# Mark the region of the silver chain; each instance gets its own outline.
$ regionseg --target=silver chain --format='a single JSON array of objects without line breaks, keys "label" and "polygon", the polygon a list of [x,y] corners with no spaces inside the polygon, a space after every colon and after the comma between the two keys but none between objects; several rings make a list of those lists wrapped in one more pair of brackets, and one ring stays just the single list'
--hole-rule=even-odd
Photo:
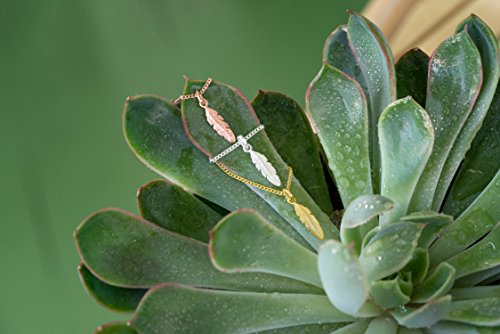
[{"label": "silver chain", "polygon": [[[209,159],[211,163],[214,163],[233,151],[237,148],[243,144],[239,141],[234,144],[222,152],[216,155],[216,156]],[[245,136],[244,139],[245,141],[251,138],[260,131],[264,129],[264,125],[260,125],[257,127]]]}]

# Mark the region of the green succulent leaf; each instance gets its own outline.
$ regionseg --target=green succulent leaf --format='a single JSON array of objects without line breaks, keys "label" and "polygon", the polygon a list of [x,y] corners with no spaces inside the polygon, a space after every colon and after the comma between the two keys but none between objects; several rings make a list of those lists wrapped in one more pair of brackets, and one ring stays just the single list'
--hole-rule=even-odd
[{"label": "green succulent leaf", "polygon": [[459,253],[471,245],[490,231],[495,225],[500,215],[500,205],[497,204],[500,202],[500,169],[489,184],[470,206],[451,224],[444,230],[441,236],[430,248],[431,266],[447,259]]},{"label": "green succulent leaf", "polygon": [[456,270],[453,266],[445,262],[444,262],[437,266],[437,267],[422,283],[416,287],[413,295],[412,296],[412,301],[416,303],[424,303],[430,300],[436,299],[444,295],[449,292],[452,287],[455,280]]},{"label": "green succulent leaf", "polygon": [[355,334],[364,333],[370,323],[370,319],[360,319],[350,324],[331,333],[329,334]]},{"label": "green succulent leaf", "polygon": [[318,257],[318,268],[322,283],[329,299],[336,308],[347,314],[356,315],[364,304],[368,297],[368,283],[364,272],[360,265],[355,253],[341,243],[333,240],[324,243],[320,249]]},{"label": "green succulent leaf", "polygon": [[325,42],[323,50],[323,63],[338,69],[352,78],[361,86],[367,97],[368,89],[365,77],[356,58],[350,45],[347,33],[347,25],[341,25],[331,33]]},{"label": "green succulent leaf", "polygon": [[466,288],[460,288],[451,290],[450,293],[452,296],[454,301],[459,300],[477,299],[486,298],[492,298],[490,297],[500,298],[500,285],[494,285],[492,286],[482,286]]},{"label": "green succulent leaf", "polygon": [[111,285],[104,282],[91,273],[91,271],[82,263],[78,268],[80,278],[88,294],[100,305],[110,310],[117,312],[133,312],[146,292],[147,292],[147,289],[136,289],[124,288]]},{"label": "green succulent leaf", "polygon": [[[368,118],[365,98],[361,89],[355,81],[340,71],[328,65],[324,65],[319,73],[310,85],[306,95],[307,110],[313,123],[320,141],[325,151],[329,167],[335,178],[342,201],[345,207],[358,196],[372,193],[372,185],[370,171],[370,162],[368,146]],[[348,238],[354,242],[356,251],[360,248],[364,234],[375,226],[376,222],[348,231]]]},{"label": "green succulent leaf", "polygon": [[430,60],[428,89],[425,109],[431,118],[435,136],[433,149],[428,162],[417,184],[410,206],[410,211],[422,211],[431,209],[434,194],[443,168],[452,146],[471,110],[478,96],[482,80],[482,72],[480,55],[472,40],[467,32],[460,32],[441,43]]},{"label": "green succulent leaf", "polygon": [[275,329],[260,331],[251,334],[312,334],[330,334],[334,331],[345,326],[347,323],[326,323],[322,324],[303,325],[291,327],[287,327]]},{"label": "green succulent leaf", "polygon": [[435,325],[425,331],[425,334],[497,334],[497,328],[481,327],[454,322],[446,321],[440,321]]},{"label": "green succulent leaf", "polygon": [[97,212],[86,219],[78,228],[75,235],[78,250],[83,261],[100,279],[107,283],[123,287],[143,288],[166,282],[173,282],[203,287],[256,291],[308,292],[317,293],[321,290],[294,280],[267,274],[252,273],[230,274],[222,273],[215,269],[210,261],[208,253],[208,245],[166,230],[146,221],[141,218],[117,209],[110,209]]},{"label": "green succulent leaf", "polygon": [[403,293],[409,296],[412,294],[413,290],[413,284],[411,274],[413,273],[409,272],[400,272],[396,275],[399,279],[399,286],[400,288]]},{"label": "green succulent leaf", "polygon": [[[481,282],[481,285],[497,284],[500,280],[500,273],[496,273],[496,274],[488,278]],[[497,267],[492,267],[495,268]]]},{"label": "green succulent leaf", "polygon": [[195,333],[218,334],[249,333],[278,328],[310,324],[343,322],[352,321],[353,318],[335,309],[326,296],[298,294],[259,293],[222,291],[167,284],[153,289],[146,296],[137,310],[131,323],[142,333],[165,333],[174,334]]},{"label": "green succulent leaf", "polygon": [[314,200],[321,208],[325,212],[329,214],[333,212],[333,209],[328,190],[320,157],[320,150],[317,138],[315,137],[305,113],[298,103],[288,96],[277,92],[265,92],[260,90],[256,97],[251,101],[252,106],[262,123],[266,128],[266,132],[277,151],[286,163],[293,168],[294,174]]},{"label": "green succulent leaf", "polygon": [[475,299],[457,301],[451,302],[450,310],[445,318],[448,320],[480,326],[500,326],[500,297],[491,297],[493,298]]},{"label": "green succulent leaf", "polygon": [[342,218],[341,227],[341,236],[346,230],[360,226],[372,220],[372,219],[389,211],[394,208],[394,202],[386,197],[379,195],[373,195],[369,194],[360,196],[353,200],[346,209]]},{"label": "green succulent leaf", "polygon": [[456,139],[444,165],[441,174],[433,200],[433,210],[439,210],[454,176],[480,128],[487,113],[495,93],[499,79],[500,69],[500,55],[496,36],[486,24],[476,16],[472,15],[461,23],[457,28],[458,31],[466,31],[472,39],[480,54],[483,74],[481,90],[469,115]]},{"label": "green succulent leaf", "polygon": [[404,327],[399,327],[398,334],[424,334],[424,332],[422,330],[413,328],[413,329],[408,328]]},{"label": "green succulent leaf", "polygon": [[388,280],[383,280],[377,281],[372,284],[370,288],[370,294],[376,304],[386,309],[394,308],[405,305],[410,301],[410,297],[403,292],[400,287],[400,277],[395,277],[394,279]]},{"label": "green succulent leaf", "polygon": [[499,265],[492,268],[488,269],[465,276],[457,280],[456,281],[454,286],[458,288],[467,287],[471,287],[479,284],[483,284],[491,279],[497,278],[500,273],[500,265]]},{"label": "green succulent leaf", "polygon": [[366,95],[369,100],[370,119],[369,124],[370,141],[371,163],[373,175],[373,185],[375,193],[379,193],[380,187],[380,175],[381,171],[380,154],[378,143],[378,139],[377,126],[380,116],[387,105],[396,99],[395,69],[392,54],[381,34],[375,26],[367,19],[355,13],[351,12],[347,27],[347,32],[350,44],[365,78],[368,91]]},{"label": "green succulent leaf", "polygon": [[390,317],[377,317],[372,320],[364,333],[367,334],[397,334],[398,330],[398,324]]},{"label": "green succulent leaf", "polygon": [[429,56],[420,49],[416,48],[408,51],[400,57],[395,66],[397,82],[397,98],[399,99],[411,96],[419,105],[424,106],[426,99],[427,80],[428,72]]},{"label": "green succulent leaf", "polygon": [[461,253],[447,260],[449,264],[453,266],[457,269],[456,276],[458,278],[495,267],[500,265],[500,251],[496,248],[500,246],[500,221],[493,230],[484,238],[480,241]]},{"label": "green succulent leaf", "polygon": [[300,243],[308,245],[298,232],[261,198],[248,187],[229,178],[216,166],[208,162],[208,158],[191,143],[183,130],[183,126],[179,109],[169,101],[153,95],[142,95],[128,98],[124,108],[123,125],[126,139],[131,149],[144,164],[167,179],[179,185],[187,191],[207,199],[228,210],[232,211],[242,207],[255,209],[263,215],[269,222],[282,230]]},{"label": "green succulent leaf", "polygon": [[433,325],[443,318],[447,313],[450,307],[451,301],[451,296],[447,295],[440,298],[430,301],[418,308],[403,307],[390,312],[400,325],[410,328],[418,328],[429,327]]},{"label": "green succulent leaf", "polygon": [[314,253],[298,244],[282,232],[265,221],[261,216],[254,212],[243,209],[227,216],[216,225],[211,234],[209,249],[212,262],[217,269],[227,272],[259,272],[273,274],[288,277],[312,284],[321,288],[321,283],[316,265],[317,257]]},{"label": "green succulent leaf", "polygon": [[362,249],[364,249],[369,243],[374,236],[379,232],[381,228],[378,225],[371,230],[367,232],[363,240],[362,245]]},{"label": "green succulent leaf", "polygon": [[399,271],[412,259],[415,250],[417,246],[417,242],[424,225],[407,222],[398,222],[384,227],[374,236],[362,251],[360,258],[360,262],[371,282],[381,279]]},{"label": "green succulent leaf", "polygon": [[440,234],[443,229],[449,224],[453,222],[453,217],[448,215],[431,211],[424,211],[422,212],[415,212],[401,218],[402,221],[411,221],[417,223],[425,223],[426,225],[423,230],[418,243],[421,248],[427,249]]},{"label": "green succulent leaf", "polygon": [[210,229],[221,219],[221,215],[214,211],[200,200],[177,185],[164,180],[155,180],[144,185],[139,189],[137,197],[139,210],[142,217],[151,222],[166,229],[203,242],[208,243]]},{"label": "green succulent leaf", "polygon": [[112,322],[114,323],[110,323],[103,325],[99,326],[94,333],[95,334],[139,334],[137,331],[128,324],[123,322]]},{"label": "green succulent leaf", "polygon": [[[252,107],[243,95],[236,89],[220,82],[212,82],[210,86],[204,93],[204,98],[209,102],[209,107],[214,109],[225,119],[235,134],[246,135],[259,126],[259,121]],[[182,115],[184,126],[192,143],[207,156],[207,165],[209,157],[214,157],[226,149],[231,145],[223,138],[208,124],[205,113],[196,100],[190,99],[182,102]],[[294,206],[287,203],[284,197],[260,190],[254,187],[247,186],[262,198],[272,207],[308,241],[312,247],[317,249],[321,242],[309,232],[296,214]],[[252,162],[249,154],[238,148],[218,161],[238,175],[258,183],[274,187],[258,170]],[[326,214],[322,211],[295,177],[293,177],[291,191],[298,202],[310,209],[321,225],[326,238],[338,239],[338,232]],[[288,166],[282,159],[263,130],[250,139],[249,143],[255,151],[265,155],[269,161],[275,168],[284,188],[288,175]],[[189,94],[201,89],[205,81],[197,81],[187,80],[184,93]],[[227,176],[225,177],[235,183],[241,183]]]},{"label": "green succulent leaf", "polygon": [[488,185],[490,181],[494,178],[500,168],[500,159],[494,159],[490,158],[500,156],[500,136],[498,136],[498,130],[500,127],[500,85],[498,85],[493,101],[480,129],[477,134],[463,162],[444,205],[443,211],[456,217],[463,213],[476,199]]},{"label": "green succulent leaf", "polygon": [[387,107],[380,117],[378,128],[382,169],[381,178],[381,195],[394,200],[394,208],[379,219],[382,226],[391,222],[397,221],[406,214],[414,190],[432,151],[434,139],[434,133],[430,119],[426,112],[412,98],[408,97],[394,102]]},{"label": "green succulent leaf", "polygon": [[[413,257],[407,265],[402,270],[403,272],[407,272],[411,273],[411,279],[413,284],[417,284],[421,282],[426,276],[428,271],[429,265],[429,255],[427,250],[419,247],[415,249]],[[424,229],[422,233],[425,232],[425,226]],[[420,239],[423,238],[421,234]]]}]

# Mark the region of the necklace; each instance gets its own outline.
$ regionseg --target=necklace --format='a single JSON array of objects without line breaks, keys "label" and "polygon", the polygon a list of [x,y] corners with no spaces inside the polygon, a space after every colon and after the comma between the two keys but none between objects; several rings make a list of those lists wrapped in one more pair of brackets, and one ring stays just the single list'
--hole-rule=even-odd
[{"label": "necklace", "polygon": [[212,81],[209,77],[200,90],[190,94],[180,96],[172,102],[175,104],[178,104],[182,101],[197,98],[199,106],[205,110],[205,116],[208,123],[217,133],[220,136],[227,140],[228,142],[233,143],[236,141],[235,135],[227,123],[224,119],[215,109],[208,107],[208,101],[202,96],[208,88]]},{"label": "necklace", "polygon": [[238,181],[259,189],[276,195],[285,197],[286,202],[294,206],[295,212],[299,219],[304,225],[308,231],[310,231],[313,236],[321,240],[324,238],[324,233],[317,219],[307,207],[297,203],[295,198],[291,192],[292,179],[293,175],[293,169],[289,166],[288,178],[286,187],[281,190],[277,190],[258,183],[254,182],[232,172],[219,162],[215,160],[215,164],[230,177]]},{"label": "necklace", "polygon": [[260,125],[245,136],[237,135],[237,142],[225,150],[213,157],[208,160],[212,163],[216,163],[220,159],[224,157],[233,151],[237,148],[241,146],[244,152],[249,154],[254,165],[269,182],[276,186],[281,186],[281,181],[278,176],[275,168],[269,161],[266,156],[258,152],[253,150],[253,148],[247,141],[259,132],[264,129],[264,125]]}]

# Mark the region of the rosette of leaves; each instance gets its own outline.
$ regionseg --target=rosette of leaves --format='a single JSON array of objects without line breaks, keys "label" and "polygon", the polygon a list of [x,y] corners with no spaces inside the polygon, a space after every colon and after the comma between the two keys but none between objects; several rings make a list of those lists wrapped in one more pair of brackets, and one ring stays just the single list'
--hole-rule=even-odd
[{"label": "rosette of leaves", "polygon": [[[405,334],[498,333],[500,326],[500,182],[499,175],[500,139],[498,132],[500,105],[498,44],[487,25],[474,15],[464,20],[430,57],[418,49],[408,51],[396,63],[383,35],[368,19],[351,12],[347,25],[339,27],[327,39],[323,53],[323,65],[306,93],[306,112],[287,95],[262,91],[250,102],[234,87],[215,81],[203,95],[225,119],[236,134],[246,134],[262,122],[267,128],[251,139],[251,144],[270,159],[283,181],[290,165],[295,171],[292,188],[298,202],[307,206],[317,218],[325,232],[325,240],[315,239],[294,215],[293,208],[281,197],[260,191],[228,177],[207,159],[228,146],[210,127],[195,100],[184,100],[180,107],[159,96],[143,95],[127,98],[123,119],[125,137],[131,149],[143,163],[164,178],[142,185],[137,194],[139,215],[116,209],[100,210],[84,220],[74,234],[81,259],[80,274],[85,288],[98,303],[113,311],[131,313],[130,321],[99,326],[97,333],[260,333]],[[242,150],[236,150],[220,161],[239,175],[266,184]],[[184,93],[198,91],[204,82],[187,79]]]}]

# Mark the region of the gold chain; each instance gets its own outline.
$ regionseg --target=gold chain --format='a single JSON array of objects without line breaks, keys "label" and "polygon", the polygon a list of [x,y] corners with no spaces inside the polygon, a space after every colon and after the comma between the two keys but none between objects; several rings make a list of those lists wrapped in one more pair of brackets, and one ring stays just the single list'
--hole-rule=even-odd
[{"label": "gold chain", "polygon": [[200,90],[193,93],[184,95],[180,95],[178,98],[173,101],[173,104],[178,104],[182,101],[184,100],[197,98],[199,99],[203,93],[207,90],[212,81],[212,78],[208,78],[205,83]]},{"label": "gold chain", "polygon": [[264,191],[275,194],[281,196],[286,196],[285,190],[290,191],[293,173],[292,167],[289,167],[289,171],[287,185],[285,189],[281,190],[277,190],[255,182],[247,179],[234,173],[228,169],[221,163],[217,161],[215,162],[217,166],[229,176],[234,179],[241,182]]},{"label": "gold chain", "polygon": [[286,187],[281,190],[277,190],[247,179],[234,173],[217,161],[215,164],[230,177],[236,180],[251,186],[270,193],[281,196],[284,196],[286,200],[289,204],[293,205],[295,212],[299,219],[312,234],[312,235],[321,240],[324,238],[324,232],[318,220],[307,207],[297,203],[295,198],[291,192],[291,187],[293,174],[293,170],[289,166],[288,178]]}]

